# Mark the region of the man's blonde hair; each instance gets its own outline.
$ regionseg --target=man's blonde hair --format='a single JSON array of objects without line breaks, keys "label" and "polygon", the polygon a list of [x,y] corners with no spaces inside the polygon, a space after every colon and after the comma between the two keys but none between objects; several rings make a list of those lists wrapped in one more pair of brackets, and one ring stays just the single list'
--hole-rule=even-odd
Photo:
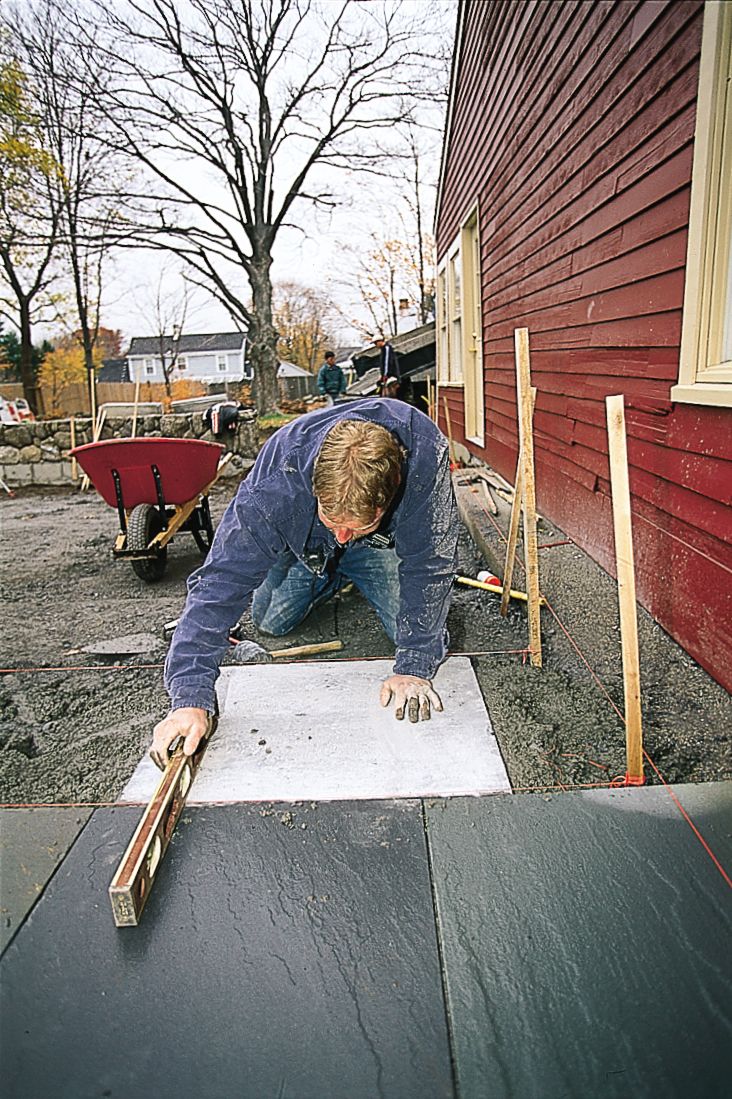
[{"label": "man's blonde hair", "polygon": [[341,420],[328,432],[316,460],[313,477],[313,489],[323,513],[329,518],[354,518],[367,527],[374,518],[377,509],[387,510],[395,495],[400,481],[403,451],[394,436],[385,428],[370,421],[352,420]]}]

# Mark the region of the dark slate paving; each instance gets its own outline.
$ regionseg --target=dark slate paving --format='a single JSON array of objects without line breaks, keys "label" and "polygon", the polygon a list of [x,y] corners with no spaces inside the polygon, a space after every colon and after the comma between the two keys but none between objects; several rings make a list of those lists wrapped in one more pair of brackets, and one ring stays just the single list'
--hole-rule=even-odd
[{"label": "dark slate paving", "polygon": [[3,1016],[0,1031],[4,1099],[369,1099],[435,1099],[454,1095],[420,802],[409,801],[264,807],[247,805],[188,808],[138,928],[114,929],[107,887],[140,813],[136,808],[98,810],[4,956],[2,967]]},{"label": "dark slate paving", "polygon": [[[460,1099],[716,1099],[728,1094],[732,1071],[732,948],[730,890],[663,788],[539,796],[504,796],[433,803],[428,810],[428,827],[444,956]],[[729,873],[732,863],[732,784],[675,787],[676,794]]]},{"label": "dark slate paving", "polygon": [[92,810],[78,809],[17,808],[0,810],[0,953],[4,950],[29,911],[37,901],[45,886],[90,816]]}]

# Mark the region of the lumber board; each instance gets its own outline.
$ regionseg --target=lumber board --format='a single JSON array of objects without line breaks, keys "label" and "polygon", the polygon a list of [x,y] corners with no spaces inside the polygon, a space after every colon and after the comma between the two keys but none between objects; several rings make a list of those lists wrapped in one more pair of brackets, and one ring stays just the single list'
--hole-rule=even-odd
[{"label": "lumber board", "polygon": [[[519,426],[522,479],[524,551],[528,602],[529,646],[531,650],[530,663],[535,667],[542,667],[539,576],[537,536],[536,503],[532,414],[533,400],[531,390],[529,340],[528,329],[522,328],[515,331],[515,342],[517,385],[519,408]],[[508,585],[504,577],[504,586]]]},{"label": "lumber board", "polygon": [[610,469],[613,509],[613,520],[617,569],[623,673],[626,738],[627,774],[631,779],[643,782],[642,724],[640,696],[640,676],[631,509],[623,395],[615,395],[606,397]]}]

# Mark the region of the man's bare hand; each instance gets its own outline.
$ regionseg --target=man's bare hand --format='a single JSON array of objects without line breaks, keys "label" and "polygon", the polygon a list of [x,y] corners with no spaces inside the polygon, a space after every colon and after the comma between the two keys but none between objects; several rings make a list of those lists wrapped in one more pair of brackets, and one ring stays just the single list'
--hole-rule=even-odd
[{"label": "man's bare hand", "polygon": [[183,750],[185,755],[193,755],[209,726],[209,715],[206,710],[192,707],[171,710],[167,717],[157,724],[154,729],[153,739],[149,754],[152,759],[161,770],[165,770],[168,762],[170,746],[179,738],[184,738]]},{"label": "man's bare hand", "polygon": [[443,711],[442,702],[429,681],[415,676],[405,675],[392,675],[383,682],[380,694],[381,706],[387,706],[393,697],[395,706],[395,718],[402,720],[406,712],[411,722],[431,719],[431,705],[438,711]]}]

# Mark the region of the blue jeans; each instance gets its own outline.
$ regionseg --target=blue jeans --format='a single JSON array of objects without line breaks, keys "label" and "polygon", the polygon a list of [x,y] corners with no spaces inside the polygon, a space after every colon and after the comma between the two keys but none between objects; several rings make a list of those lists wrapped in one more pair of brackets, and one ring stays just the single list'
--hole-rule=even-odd
[{"label": "blue jeans", "polygon": [[399,595],[398,558],[393,548],[376,548],[357,541],[346,548],[333,575],[318,576],[312,572],[290,551],[286,550],[253,595],[251,610],[252,620],[259,630],[274,637],[288,633],[301,623],[312,610],[329,599],[348,581],[352,581],[376,611],[390,639],[394,642],[396,634],[396,619],[399,607]]}]

